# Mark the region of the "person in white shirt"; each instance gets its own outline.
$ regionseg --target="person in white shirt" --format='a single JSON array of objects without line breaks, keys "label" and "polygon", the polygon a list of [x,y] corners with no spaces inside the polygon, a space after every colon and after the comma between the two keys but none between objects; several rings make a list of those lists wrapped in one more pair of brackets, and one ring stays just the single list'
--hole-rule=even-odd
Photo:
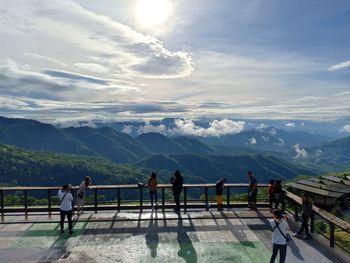
[{"label": "person in white shirt", "polygon": [[288,224],[283,218],[283,214],[281,210],[275,210],[274,213],[274,219],[270,220],[270,224],[273,232],[272,237],[273,250],[272,255],[270,261],[270,263],[274,263],[277,256],[279,250],[280,255],[280,258],[279,263],[284,263],[286,258],[287,246],[287,236]]},{"label": "person in white shirt", "polygon": [[78,195],[77,193],[78,199],[78,206],[77,213],[78,215],[83,214],[83,210],[85,201],[85,198],[86,190],[90,187],[91,183],[91,178],[90,176],[86,176],[84,180],[85,181],[82,181],[78,189]]},{"label": "person in white shirt", "polygon": [[73,210],[72,205],[73,197],[71,193],[70,194],[71,187],[70,189],[69,185],[65,184],[58,192],[58,195],[60,203],[60,225],[61,233],[64,233],[64,221],[66,216],[67,216],[69,233],[70,235],[73,234],[72,227],[72,214]]}]

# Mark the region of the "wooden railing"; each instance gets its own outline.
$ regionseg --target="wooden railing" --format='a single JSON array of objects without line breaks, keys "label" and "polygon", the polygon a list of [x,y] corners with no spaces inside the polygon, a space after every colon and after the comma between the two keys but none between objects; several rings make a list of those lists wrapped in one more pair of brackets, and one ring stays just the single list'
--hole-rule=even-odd
[{"label": "wooden railing", "polygon": [[[329,224],[329,243],[330,247],[334,247],[335,243],[335,227],[337,227],[348,233],[350,236],[350,224],[333,215],[326,211],[317,207],[317,206],[313,205],[313,211],[310,220],[310,230],[313,234],[315,227],[315,215],[316,215],[321,218]],[[288,191],[286,191],[286,196],[287,200],[295,204],[298,204],[293,208],[295,208],[294,212],[295,220],[298,220],[298,214],[299,208],[302,204],[302,198]]]}]

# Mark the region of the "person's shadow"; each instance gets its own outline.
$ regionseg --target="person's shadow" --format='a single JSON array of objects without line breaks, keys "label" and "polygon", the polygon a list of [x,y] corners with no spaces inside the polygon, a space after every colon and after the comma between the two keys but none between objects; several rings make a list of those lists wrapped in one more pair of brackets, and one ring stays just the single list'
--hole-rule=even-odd
[{"label": "person's shadow", "polygon": [[179,213],[178,220],[178,243],[180,247],[180,249],[178,252],[178,256],[182,258],[188,263],[197,263],[197,254],[193,246],[192,242],[186,232],[183,228],[183,220],[180,214]]},{"label": "person's shadow", "polygon": [[148,232],[145,237],[146,239],[146,244],[149,249],[150,249],[152,259],[157,257],[157,250],[159,242],[158,229],[157,211],[152,211],[151,216],[149,223]]}]

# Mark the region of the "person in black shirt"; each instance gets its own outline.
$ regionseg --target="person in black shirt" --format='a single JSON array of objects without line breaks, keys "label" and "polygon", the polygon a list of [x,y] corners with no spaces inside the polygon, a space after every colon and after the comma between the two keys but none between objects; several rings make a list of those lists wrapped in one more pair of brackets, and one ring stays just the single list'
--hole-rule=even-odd
[{"label": "person in black shirt", "polygon": [[170,181],[172,185],[172,189],[176,206],[175,211],[176,213],[180,213],[180,196],[182,191],[183,185],[183,178],[181,175],[179,170],[176,170],[173,177],[172,177]]},{"label": "person in black shirt", "polygon": [[219,211],[222,211],[222,193],[223,195],[224,184],[226,180],[223,178],[218,181],[217,180],[216,187],[217,203],[217,207]]},{"label": "person in black shirt", "polygon": [[256,210],[257,196],[257,181],[255,177],[252,172],[253,171],[249,171],[248,170],[247,175],[249,179],[248,194],[248,205],[251,209]]}]

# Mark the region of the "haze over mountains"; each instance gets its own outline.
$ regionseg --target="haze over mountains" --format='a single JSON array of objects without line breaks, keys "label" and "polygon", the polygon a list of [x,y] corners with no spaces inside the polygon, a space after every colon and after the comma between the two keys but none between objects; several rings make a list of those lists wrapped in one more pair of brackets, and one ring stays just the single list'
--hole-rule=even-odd
[{"label": "haze over mountains", "polygon": [[[246,170],[252,170],[257,174],[259,181],[266,181],[271,178],[278,178],[289,179],[299,175],[313,175],[320,172],[346,169],[350,168],[350,137],[336,140],[326,136],[299,131],[288,131],[271,127],[260,127],[221,136],[166,136],[160,133],[152,132],[143,133],[133,137],[110,127],[80,127],[60,128],[33,120],[0,118],[0,143],[15,146],[11,151],[3,150],[8,146],[1,146],[2,167],[9,167],[3,170],[11,171],[12,179],[2,179],[1,182],[22,184],[28,180],[28,170],[47,179],[45,185],[50,182],[62,183],[62,176],[57,174],[57,169],[67,171],[67,160],[71,160],[72,171],[76,171],[77,177],[83,176],[77,169],[93,175],[98,179],[99,183],[114,182],[136,182],[145,176],[151,171],[157,171],[163,175],[172,173],[175,169],[179,169],[187,175],[193,181],[212,182],[221,177],[226,177],[229,181],[240,182],[246,180],[245,175]],[[19,163],[24,163],[30,168],[22,169],[11,169],[15,166],[11,161],[14,154]],[[108,180],[104,171],[99,175],[98,169],[105,170],[107,165],[109,172],[115,174]],[[123,174],[124,170],[129,171],[129,178],[117,174]],[[167,119],[168,124],[167,129],[172,129],[171,119]],[[51,160],[63,160],[63,163],[55,161],[53,166]],[[44,169],[43,162],[50,168]],[[52,153],[47,153],[47,160],[43,151]],[[36,179],[37,183],[46,181]],[[97,168],[88,163],[95,163]],[[5,171],[1,176],[6,177]],[[163,176],[165,183],[167,177]],[[39,154],[41,158],[35,158]]]}]

